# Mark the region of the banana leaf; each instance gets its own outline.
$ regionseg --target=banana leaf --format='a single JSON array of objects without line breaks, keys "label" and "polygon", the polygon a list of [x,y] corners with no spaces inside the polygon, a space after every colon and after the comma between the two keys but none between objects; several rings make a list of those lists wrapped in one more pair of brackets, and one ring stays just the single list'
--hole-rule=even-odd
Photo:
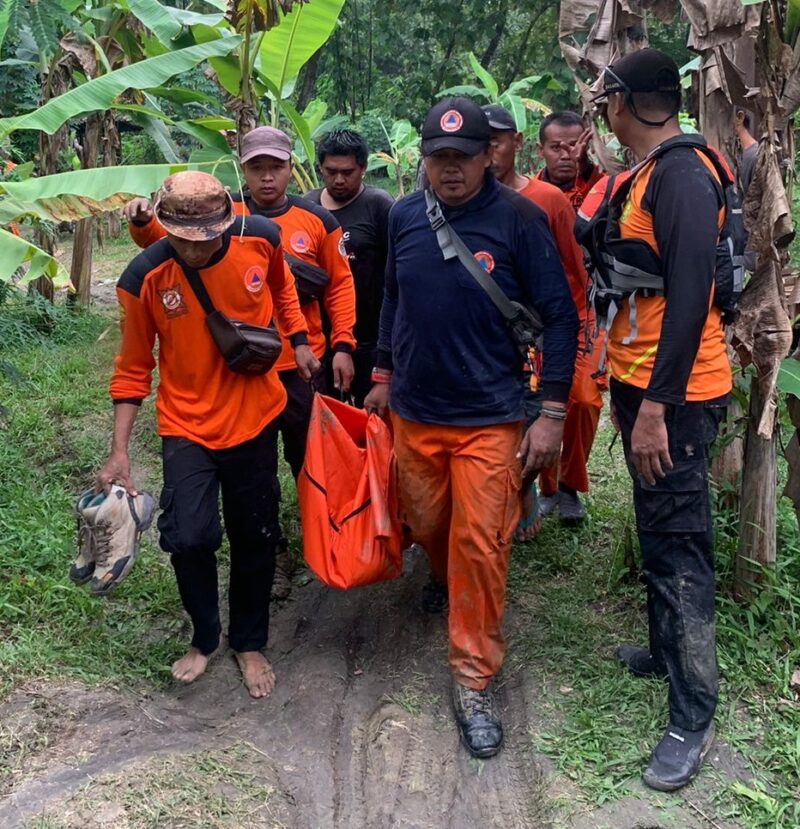
[{"label": "banana leaf", "polygon": [[487,90],[471,84],[464,84],[449,87],[437,93],[435,97],[439,98],[455,96],[480,97],[491,100]]},{"label": "banana leaf", "polygon": [[479,79],[488,93],[489,98],[493,101],[497,99],[499,90],[498,85],[493,77],[480,63],[474,54],[471,51],[467,56],[472,70]]},{"label": "banana leaf", "polygon": [[17,0],[0,0],[0,47],[4,41],[8,28],[12,12],[16,4]]},{"label": "banana leaf", "polygon": [[800,29],[800,0],[787,0],[787,4],[784,29],[784,39],[787,44],[793,46],[798,32]]},{"label": "banana leaf", "polygon": [[338,17],[344,4],[344,0],[315,0],[306,4],[294,4],[291,11],[283,17],[280,23],[265,34],[260,47],[257,67],[279,90],[283,90],[288,81],[296,77],[302,67],[327,40],[335,28]]},{"label": "banana leaf", "polygon": [[26,283],[44,275],[52,279],[56,287],[72,286],[69,275],[56,259],[46,252],[28,241],[5,230],[0,228],[0,281],[7,281],[11,279],[19,268],[27,265],[27,270],[21,282]]},{"label": "banana leaf", "polygon": [[159,85],[168,79],[192,68],[210,57],[226,55],[241,43],[242,38],[237,35],[182,49],[132,64],[87,82],[58,97],[52,99],[36,110],[17,117],[0,119],[0,136],[22,129],[39,130],[47,134],[53,134],[66,121],[81,114],[110,108],[121,93],[130,88],[145,89]]},{"label": "banana leaf", "polygon": [[210,26],[217,26],[224,17],[223,12],[204,14],[167,6],[155,0],[128,0],[129,9],[135,17],[156,35],[158,39],[166,45],[170,45],[181,34],[183,27],[200,24]]},{"label": "banana leaf", "polygon": [[120,166],[72,171],[19,182],[0,182],[0,223],[7,223],[27,216],[58,221],[74,221],[122,207],[129,199],[138,196],[150,197],[169,174],[189,169],[201,169],[210,173],[219,166],[236,164],[232,157],[228,155],[228,160],[202,163]]}]

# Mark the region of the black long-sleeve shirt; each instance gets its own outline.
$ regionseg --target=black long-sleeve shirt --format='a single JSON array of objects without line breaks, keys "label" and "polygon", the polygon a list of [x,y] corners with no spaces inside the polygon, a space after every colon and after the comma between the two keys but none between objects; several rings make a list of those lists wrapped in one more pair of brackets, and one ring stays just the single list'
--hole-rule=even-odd
[{"label": "black long-sleeve shirt", "polygon": [[608,349],[612,372],[617,379],[646,389],[646,398],[659,402],[682,405],[686,400],[712,399],[730,391],[730,374],[719,310],[711,305],[716,264],[716,248],[720,230],[724,197],[720,183],[698,152],[690,147],[676,147],[659,158],[651,170],[640,173],[632,188],[620,221],[621,235],[654,243],[661,260],[665,286],[665,297],[635,297],[636,334],[630,343],[624,342],[630,335],[630,301],[624,303],[612,326]]}]

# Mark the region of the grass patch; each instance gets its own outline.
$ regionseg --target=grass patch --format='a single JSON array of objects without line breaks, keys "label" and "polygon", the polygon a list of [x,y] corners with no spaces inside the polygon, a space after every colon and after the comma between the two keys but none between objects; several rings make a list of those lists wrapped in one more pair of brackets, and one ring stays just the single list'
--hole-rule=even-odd
[{"label": "grass patch", "polygon": [[279,827],[283,825],[279,817],[283,799],[264,755],[247,742],[240,742],[226,748],[181,755],[155,756],[142,763],[131,764],[123,773],[102,775],[60,805],[58,814],[43,814],[25,823],[25,829],[89,829],[112,826],[116,829],[186,829],[201,826],[205,829],[244,829],[257,826]]},{"label": "grass patch", "polygon": [[[146,680],[160,683],[168,678],[168,667],[178,650],[175,631],[181,625],[180,604],[168,560],[156,549],[151,533],[142,544],[141,559],[120,593],[101,601],[69,583],[67,571],[75,552],[73,504],[79,492],[92,484],[94,471],[106,457],[110,441],[112,415],[107,386],[116,344],[115,327],[108,317],[52,306],[42,311],[42,303],[12,296],[0,310],[0,329],[15,331],[15,338],[2,337],[0,356],[0,480],[4,481],[0,493],[0,695],[24,678],[70,676],[89,682]],[[142,487],[156,486],[159,465],[152,404],[145,404],[131,444]],[[49,319],[55,320],[52,331],[42,327]]]},{"label": "grass patch", "polygon": [[[535,747],[552,758],[559,772],[575,785],[581,806],[571,803],[563,808],[563,820],[576,808],[594,808],[627,795],[641,796],[641,788],[633,787],[667,721],[666,686],[658,681],[635,680],[614,663],[613,651],[620,642],[647,643],[644,585],[639,580],[629,480],[618,445],[611,461],[606,450],[612,434],[608,426],[598,435],[592,460],[591,520],[578,530],[569,530],[548,519],[537,541],[514,548],[509,579],[511,600],[521,611],[521,623],[514,632],[508,656],[530,666],[545,690],[537,706],[545,725],[531,736]],[[738,604],[729,597],[736,532],[734,515],[716,514],[718,574],[718,645],[721,680],[721,699],[717,717],[719,737],[738,753],[751,780],[741,781],[704,768],[697,785],[671,798],[645,793],[670,819],[670,810],[691,798],[718,819],[734,819],[753,829],[796,829],[800,822],[800,701],[789,685],[792,670],[800,666],[800,636],[796,622],[800,609],[800,563],[797,527],[788,501],[779,505],[779,565],[752,604]]]},{"label": "grass patch", "polygon": [[405,684],[400,690],[385,697],[386,701],[394,704],[413,716],[418,716],[423,710],[432,708],[440,703],[440,696],[430,689],[430,679],[428,675],[415,672],[411,680]]}]

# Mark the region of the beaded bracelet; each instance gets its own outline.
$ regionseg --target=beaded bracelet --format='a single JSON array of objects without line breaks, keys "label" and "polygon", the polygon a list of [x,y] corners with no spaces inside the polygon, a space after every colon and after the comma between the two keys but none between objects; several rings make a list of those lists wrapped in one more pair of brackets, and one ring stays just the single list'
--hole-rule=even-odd
[{"label": "beaded bracelet", "polygon": [[384,369],[373,368],[371,374],[371,381],[374,383],[389,384],[391,381],[392,373]]},{"label": "beaded bracelet", "polygon": [[566,409],[553,408],[549,407],[541,407],[541,415],[548,418],[563,421],[566,419],[567,414]]}]

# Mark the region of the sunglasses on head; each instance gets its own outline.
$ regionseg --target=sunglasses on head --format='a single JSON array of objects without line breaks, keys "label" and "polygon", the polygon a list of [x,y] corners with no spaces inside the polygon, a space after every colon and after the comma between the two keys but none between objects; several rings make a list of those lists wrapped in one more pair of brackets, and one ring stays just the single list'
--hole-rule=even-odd
[{"label": "sunglasses on head", "polygon": [[631,92],[630,87],[620,78],[614,73],[610,65],[603,70],[604,87],[603,91],[591,99],[596,108],[606,107],[608,102],[608,95],[620,92],[627,94]]}]

